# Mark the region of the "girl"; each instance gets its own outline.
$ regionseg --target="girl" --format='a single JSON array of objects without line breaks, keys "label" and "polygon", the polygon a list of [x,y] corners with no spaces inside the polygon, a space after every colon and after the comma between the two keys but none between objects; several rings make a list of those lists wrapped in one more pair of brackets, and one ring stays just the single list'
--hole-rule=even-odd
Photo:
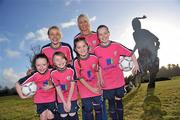
[{"label": "girl", "polygon": [[[124,56],[130,56],[132,52],[120,44],[115,42],[110,41],[109,38],[110,34],[107,26],[103,25],[100,25],[97,29],[98,38],[100,39],[100,45],[96,47],[94,51],[97,56],[99,59],[99,63],[101,68],[102,74],[102,79],[104,83],[103,86],[103,97],[108,100],[110,117],[113,119],[111,120],[123,120],[123,111],[122,98],[124,95],[124,88],[125,82],[122,70],[119,67],[119,58],[121,55]],[[132,72],[136,74],[139,69],[139,67],[136,59],[134,55],[131,56],[134,64],[134,68],[133,68]]]},{"label": "girl", "polygon": [[102,116],[101,111],[102,111],[101,106],[102,101],[101,96],[101,90],[99,86],[100,78],[99,79],[98,64],[98,59],[95,55],[91,54],[88,53],[88,45],[85,39],[86,38],[76,38],[74,41],[74,51],[76,52],[77,56],[74,61],[74,66],[79,80],[78,82],[77,80],[78,88],[82,102],[83,109],[81,110],[84,112],[85,118],[87,120],[92,120],[94,119],[93,112],[93,108],[95,111],[95,116],[96,120],[102,120]]},{"label": "girl", "polygon": [[52,84],[50,76],[50,69],[48,69],[49,64],[48,59],[45,54],[39,54],[34,57],[32,65],[35,69],[36,71],[34,72],[30,75],[20,79],[16,84],[16,88],[17,92],[22,99],[29,98],[26,96],[24,96],[21,90],[23,85],[30,82],[35,82],[37,86],[37,90],[35,95],[34,96],[34,103],[36,104],[37,108],[37,112],[40,116],[40,120],[46,120],[53,119],[54,117],[54,113],[53,115],[55,108],[55,89]]},{"label": "girl", "polygon": [[69,44],[62,42],[60,42],[62,37],[62,35],[58,27],[57,26],[53,26],[49,28],[48,32],[48,36],[51,42],[51,43],[48,44],[42,47],[41,52],[45,54],[48,58],[50,62],[50,65],[53,66],[53,62],[52,57],[53,59],[53,54],[58,51],[61,52],[63,52],[67,58],[67,62],[69,65],[69,63],[71,64],[72,63],[73,55],[71,46]]},{"label": "girl", "polygon": [[57,91],[58,101],[58,111],[62,120],[67,120],[69,117],[69,120],[78,120],[78,116],[77,111],[78,111],[77,98],[77,87],[75,81],[75,73],[73,68],[67,66],[68,60],[62,52],[56,52],[53,57],[53,61],[56,68],[56,69],[52,71],[51,76],[52,76],[52,80],[55,86]]},{"label": "girl", "polygon": [[99,44],[99,40],[98,40],[96,32],[92,31],[91,31],[90,27],[90,23],[88,17],[86,15],[82,14],[78,16],[77,21],[78,26],[80,31],[80,33],[79,33],[74,37],[76,38],[80,37],[84,37],[86,40],[89,46],[89,51],[90,53],[94,53],[94,48]]}]

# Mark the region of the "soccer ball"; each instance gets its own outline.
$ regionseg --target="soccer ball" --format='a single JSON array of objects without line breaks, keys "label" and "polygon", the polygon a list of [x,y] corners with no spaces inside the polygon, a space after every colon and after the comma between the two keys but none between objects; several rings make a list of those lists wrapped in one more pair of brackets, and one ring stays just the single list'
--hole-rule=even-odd
[{"label": "soccer ball", "polygon": [[131,57],[128,57],[120,56],[119,63],[119,65],[121,69],[122,70],[126,72],[127,72],[131,70],[132,70],[133,66],[133,62]]},{"label": "soccer ball", "polygon": [[22,89],[22,93],[26,96],[32,96],[36,93],[37,87],[37,86],[34,82],[30,82],[28,83],[24,85],[23,85]]}]

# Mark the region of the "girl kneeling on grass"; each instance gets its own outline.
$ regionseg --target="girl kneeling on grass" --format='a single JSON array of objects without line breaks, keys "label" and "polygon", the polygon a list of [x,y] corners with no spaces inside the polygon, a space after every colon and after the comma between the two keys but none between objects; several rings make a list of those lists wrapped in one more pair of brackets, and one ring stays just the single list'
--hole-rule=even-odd
[{"label": "girl kneeling on grass", "polygon": [[49,64],[48,59],[45,54],[39,54],[35,56],[32,63],[34,68],[35,68],[35,72],[32,73],[32,74],[20,79],[16,84],[16,88],[18,95],[19,93],[20,98],[25,99],[30,97],[23,95],[22,91],[21,90],[23,85],[30,82],[35,82],[35,83],[37,86],[37,90],[34,96],[34,103],[36,104],[37,108],[37,112],[40,116],[40,120],[49,120],[54,118],[54,112],[56,107],[55,104],[55,89],[53,85],[52,84],[50,73],[51,73],[51,69],[48,69]]},{"label": "girl kneeling on grass", "polygon": [[53,61],[56,68],[51,72],[51,74],[52,80],[55,86],[57,91],[58,105],[58,113],[60,113],[60,118],[63,120],[78,120],[78,116],[77,111],[78,111],[77,98],[77,88],[75,78],[75,72],[73,68],[69,66],[67,66],[68,61],[64,53],[60,52],[55,52],[54,56],[53,57]]}]

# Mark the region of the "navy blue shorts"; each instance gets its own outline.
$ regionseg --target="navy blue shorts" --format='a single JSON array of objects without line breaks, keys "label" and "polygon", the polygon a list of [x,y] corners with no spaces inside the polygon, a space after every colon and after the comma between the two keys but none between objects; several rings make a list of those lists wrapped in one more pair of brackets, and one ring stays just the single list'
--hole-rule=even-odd
[{"label": "navy blue shorts", "polygon": [[100,107],[100,106],[103,101],[102,96],[94,96],[96,97],[82,98],[82,104],[83,108],[81,108],[87,112],[91,112],[93,109],[93,107],[96,111],[96,107]]},{"label": "navy blue shorts", "polygon": [[[71,101],[71,109],[69,113],[73,113],[78,111],[79,107],[77,103],[77,99],[76,101]],[[58,106],[58,113],[63,114],[68,113],[66,112],[65,111],[63,105],[63,103],[58,103],[57,108]]]},{"label": "navy blue shorts", "polygon": [[49,103],[36,103],[37,111],[38,114],[40,114],[44,111],[48,109],[49,110],[54,114],[55,110],[56,110],[56,106],[55,102],[51,102]]},{"label": "navy blue shorts", "polygon": [[110,99],[108,100],[112,99],[115,99],[115,97],[121,98],[124,97],[125,89],[124,91],[124,86],[122,87],[108,90],[103,90],[103,98],[106,99]]}]

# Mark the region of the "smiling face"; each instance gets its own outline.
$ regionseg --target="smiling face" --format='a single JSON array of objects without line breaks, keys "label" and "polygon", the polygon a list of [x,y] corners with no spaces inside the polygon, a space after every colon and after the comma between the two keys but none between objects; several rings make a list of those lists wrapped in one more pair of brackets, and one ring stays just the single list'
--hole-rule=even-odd
[{"label": "smiling face", "polygon": [[63,56],[59,55],[55,55],[53,59],[53,61],[56,67],[61,69],[65,68],[67,61]]},{"label": "smiling face", "polygon": [[99,40],[103,43],[105,43],[109,42],[109,38],[110,34],[106,27],[103,27],[99,28],[97,32],[98,32],[98,36]]},{"label": "smiling face", "polygon": [[88,46],[85,41],[81,40],[81,41],[76,42],[76,46],[75,51],[82,57],[86,56],[87,54],[88,56]]},{"label": "smiling face", "polygon": [[88,18],[85,16],[80,16],[78,19],[78,26],[81,32],[86,31],[90,31],[90,26]]},{"label": "smiling face", "polygon": [[44,58],[38,58],[37,60],[36,58],[35,66],[38,72],[42,74],[45,73],[48,68],[49,65],[47,60]]},{"label": "smiling face", "polygon": [[52,44],[54,45],[58,45],[60,41],[61,37],[61,34],[59,30],[54,28],[50,30],[49,33],[49,38]]}]

